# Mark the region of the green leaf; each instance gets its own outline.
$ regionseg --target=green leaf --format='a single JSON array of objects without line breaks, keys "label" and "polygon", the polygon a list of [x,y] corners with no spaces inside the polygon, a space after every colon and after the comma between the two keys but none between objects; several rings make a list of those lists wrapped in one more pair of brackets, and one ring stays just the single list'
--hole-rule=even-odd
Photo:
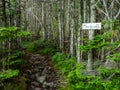
[{"label": "green leaf", "polygon": [[19,75],[19,70],[13,70],[9,69],[9,70],[2,72],[0,72],[0,79],[3,80],[15,77]]}]

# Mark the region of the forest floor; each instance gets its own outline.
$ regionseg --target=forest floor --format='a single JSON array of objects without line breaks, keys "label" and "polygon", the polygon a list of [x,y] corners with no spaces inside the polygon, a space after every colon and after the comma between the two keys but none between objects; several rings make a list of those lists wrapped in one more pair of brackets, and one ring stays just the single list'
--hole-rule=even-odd
[{"label": "forest floor", "polygon": [[47,55],[43,55],[30,53],[27,57],[28,57],[28,63],[24,72],[26,74],[27,82],[27,90],[58,90],[59,86],[60,86],[59,75],[58,76],[59,71],[57,70],[55,70],[54,65],[53,65],[51,56]]}]

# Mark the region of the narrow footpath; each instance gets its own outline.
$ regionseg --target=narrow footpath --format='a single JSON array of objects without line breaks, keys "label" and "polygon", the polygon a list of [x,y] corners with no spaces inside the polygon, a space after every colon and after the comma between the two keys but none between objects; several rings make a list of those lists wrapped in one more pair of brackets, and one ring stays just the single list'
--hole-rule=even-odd
[{"label": "narrow footpath", "polygon": [[33,54],[29,54],[28,56],[29,60],[28,61],[28,66],[27,64],[25,72],[26,73],[27,83],[26,81],[27,85],[27,90],[58,90],[59,84],[59,79],[57,75],[56,70],[54,68],[51,57],[47,55]]}]

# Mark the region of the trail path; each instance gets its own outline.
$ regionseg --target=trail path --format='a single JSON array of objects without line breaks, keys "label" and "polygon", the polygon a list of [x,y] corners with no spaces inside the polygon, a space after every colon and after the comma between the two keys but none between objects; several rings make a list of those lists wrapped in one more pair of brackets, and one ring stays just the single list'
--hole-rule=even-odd
[{"label": "trail path", "polygon": [[28,65],[26,67],[27,69],[25,70],[27,81],[27,90],[57,90],[59,85],[59,80],[57,79],[59,79],[52,63],[52,60],[50,56],[46,55],[35,54],[32,54],[28,55],[29,59],[28,61]]}]

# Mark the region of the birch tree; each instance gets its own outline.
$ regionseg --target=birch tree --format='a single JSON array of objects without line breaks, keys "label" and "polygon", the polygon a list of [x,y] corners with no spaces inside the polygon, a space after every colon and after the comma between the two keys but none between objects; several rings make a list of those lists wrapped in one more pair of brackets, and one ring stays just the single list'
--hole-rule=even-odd
[{"label": "birch tree", "polygon": [[59,36],[60,46],[60,50],[63,51],[64,46],[64,42],[62,41],[64,41],[63,28],[63,16],[62,18],[63,14],[63,1],[59,1],[58,5],[59,3],[59,11],[58,15],[59,29]]},{"label": "birch tree", "polygon": [[[91,11],[90,16],[91,16],[90,19],[91,23],[95,22],[95,14],[96,16],[95,7],[95,0],[91,0],[90,3],[91,7],[90,8]],[[87,67],[88,71],[91,71],[93,68],[93,50],[91,50],[93,49],[89,50],[88,55],[88,62]],[[89,40],[93,40],[94,34],[95,34],[94,30],[89,30]]]},{"label": "birch tree", "polygon": [[45,37],[45,32],[44,19],[44,8],[45,4],[44,6],[44,0],[42,3],[42,27],[41,25],[42,30],[43,40],[45,40],[46,36]]},{"label": "birch tree", "polygon": [[70,27],[71,25],[70,30],[70,35],[71,33],[70,38],[70,53],[72,57],[74,54],[74,29],[75,31],[74,26],[75,25],[74,18],[74,9],[75,5],[74,7],[75,3],[74,5],[75,1],[73,0],[71,2],[71,17],[70,15],[71,20]]},{"label": "birch tree", "polygon": [[82,58],[81,59],[81,55],[82,57],[80,49],[81,41],[81,31],[82,27],[81,29],[82,21],[82,17],[81,12],[82,8],[81,10],[82,1],[80,0],[79,5],[80,3],[79,7],[79,11],[78,9],[79,15],[78,26],[79,28],[78,29],[77,42],[77,62],[80,63]]},{"label": "birch tree", "polygon": [[[103,5],[102,12],[105,16],[105,20],[109,22],[110,24],[109,23],[107,30],[108,28],[111,33],[115,28],[114,29],[115,26],[114,20],[115,22],[115,20],[119,20],[120,12],[120,6],[119,8],[120,2],[117,0],[108,1],[106,0],[102,0]],[[105,55],[104,56],[105,52],[104,48],[103,47],[102,52],[101,59],[104,59]],[[114,40],[112,36],[110,40],[111,44],[114,43]],[[107,53],[107,55],[109,55],[110,57],[111,53],[110,55],[111,50],[110,49]],[[107,59],[105,64],[108,64],[110,61],[111,60]],[[117,8],[115,8],[116,5]],[[104,41],[105,43],[105,40]]]},{"label": "birch tree", "polygon": [[67,0],[67,1],[66,5],[67,3],[66,8],[66,16],[65,14],[66,18],[66,31],[65,29],[66,33],[65,35],[66,37],[67,40],[70,34],[70,0]]}]

